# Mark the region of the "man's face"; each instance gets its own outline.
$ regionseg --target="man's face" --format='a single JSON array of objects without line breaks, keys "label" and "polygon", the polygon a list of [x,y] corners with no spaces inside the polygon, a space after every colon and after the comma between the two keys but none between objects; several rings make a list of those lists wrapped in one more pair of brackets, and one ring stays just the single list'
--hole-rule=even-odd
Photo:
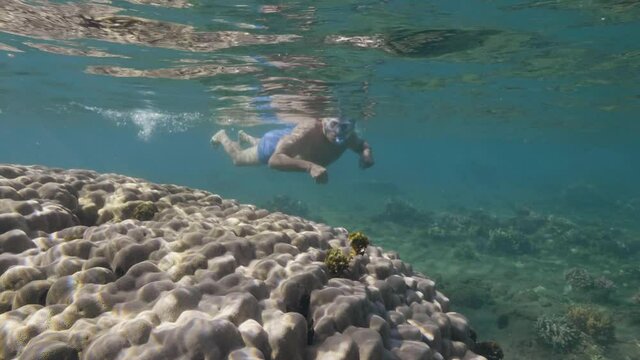
[{"label": "man's face", "polygon": [[322,120],[323,126],[323,131],[325,135],[329,141],[335,144],[341,145],[350,137],[354,130],[354,123],[351,121],[342,119],[334,118],[325,118]]}]

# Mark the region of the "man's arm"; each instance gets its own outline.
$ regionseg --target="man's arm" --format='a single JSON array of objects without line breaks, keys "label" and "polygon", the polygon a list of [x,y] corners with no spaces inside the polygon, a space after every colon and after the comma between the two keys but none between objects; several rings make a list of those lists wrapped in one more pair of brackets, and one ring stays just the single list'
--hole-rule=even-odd
[{"label": "man's arm", "polygon": [[308,161],[292,157],[284,153],[274,153],[270,158],[268,162],[269,167],[279,170],[284,171],[309,171],[314,164]]},{"label": "man's arm", "polygon": [[372,155],[372,151],[370,146],[365,140],[360,138],[355,134],[353,134],[347,146],[353,151],[360,155],[360,167],[367,168],[373,166],[374,162]]},{"label": "man's arm", "polygon": [[283,171],[292,171],[307,172],[319,183],[326,183],[328,180],[328,175],[325,168],[312,162],[295,157],[299,152],[299,148],[305,145],[305,138],[313,128],[305,126],[298,126],[293,132],[282,139],[274,153],[269,159],[268,164],[271,168]]},{"label": "man's arm", "polygon": [[296,157],[300,152],[300,147],[304,145],[305,139],[310,130],[310,127],[305,125],[300,125],[293,129],[291,133],[283,137],[278,144],[274,152],[268,162],[269,167],[283,171],[308,171],[313,164],[311,162],[297,158]]}]

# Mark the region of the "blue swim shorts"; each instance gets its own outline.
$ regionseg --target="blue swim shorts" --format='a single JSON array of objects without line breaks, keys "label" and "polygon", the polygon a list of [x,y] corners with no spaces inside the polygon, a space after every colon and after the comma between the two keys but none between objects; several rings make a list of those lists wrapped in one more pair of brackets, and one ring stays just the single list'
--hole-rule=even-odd
[{"label": "blue swim shorts", "polygon": [[285,129],[278,129],[269,131],[263,135],[258,144],[258,157],[259,161],[263,164],[267,164],[270,158],[275,151],[278,143],[282,137],[291,133],[292,128],[287,128]]}]

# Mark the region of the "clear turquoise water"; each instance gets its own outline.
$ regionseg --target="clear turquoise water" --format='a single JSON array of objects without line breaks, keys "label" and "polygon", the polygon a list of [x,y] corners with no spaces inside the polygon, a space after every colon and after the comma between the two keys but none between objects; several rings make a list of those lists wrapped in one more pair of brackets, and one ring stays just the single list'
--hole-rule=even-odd
[{"label": "clear turquoise water", "polygon": [[[191,0],[183,7],[138,4],[134,1],[50,1],[2,0],[0,12],[0,162],[94,169],[202,188],[246,202],[262,203],[279,194],[288,194],[339,225],[380,209],[388,198],[401,198],[428,210],[482,207],[503,214],[522,206],[602,219],[607,225],[621,222],[616,206],[640,197],[639,135],[640,93],[640,3],[633,1],[363,1],[283,2]],[[376,165],[365,172],[357,168],[357,158],[349,153],[329,168],[330,183],[319,187],[303,174],[280,173],[263,168],[235,168],[222,152],[210,149],[209,137],[220,128],[259,135],[276,125],[259,121],[275,114],[294,116],[344,115],[359,119],[359,131],[373,146]],[[564,203],[568,189],[579,185],[589,189],[583,202]],[[334,40],[363,36],[381,46],[369,49]],[[233,30],[231,42],[220,48],[217,34]],[[194,67],[211,71],[231,71],[224,74],[193,73]],[[117,57],[87,56],[91,48]],[[193,76],[177,79],[176,68]],[[625,225],[634,227],[633,215],[626,215]],[[425,38],[438,29],[440,37]],[[269,105],[268,98],[283,100]],[[41,45],[64,47],[50,50]]]}]

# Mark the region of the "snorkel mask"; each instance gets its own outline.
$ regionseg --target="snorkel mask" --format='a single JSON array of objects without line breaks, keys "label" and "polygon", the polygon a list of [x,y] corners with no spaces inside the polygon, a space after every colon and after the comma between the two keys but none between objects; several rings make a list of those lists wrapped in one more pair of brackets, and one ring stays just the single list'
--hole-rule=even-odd
[{"label": "snorkel mask", "polygon": [[355,124],[352,120],[335,118],[323,118],[322,121],[323,128],[323,132],[328,140],[338,145],[342,144],[350,137],[353,132],[355,128]]}]

